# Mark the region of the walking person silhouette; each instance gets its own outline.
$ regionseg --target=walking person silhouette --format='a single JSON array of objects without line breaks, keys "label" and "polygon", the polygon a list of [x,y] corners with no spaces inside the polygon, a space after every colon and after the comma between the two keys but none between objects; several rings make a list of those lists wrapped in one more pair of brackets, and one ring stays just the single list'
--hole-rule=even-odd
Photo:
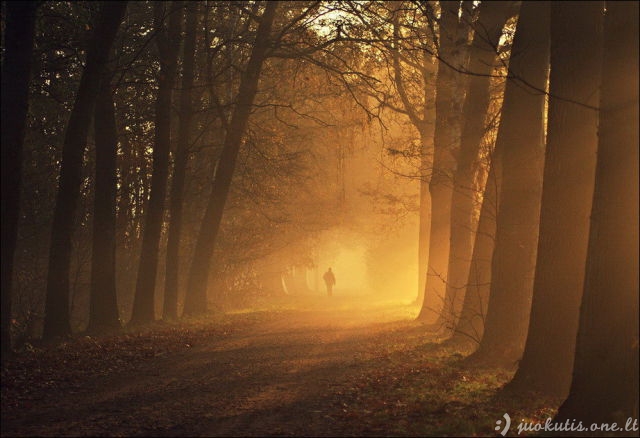
[{"label": "walking person silhouette", "polygon": [[336,280],[334,274],[329,266],[328,271],[326,271],[323,276],[323,279],[326,285],[327,291],[328,296],[331,297],[332,295],[333,286],[336,284]]}]

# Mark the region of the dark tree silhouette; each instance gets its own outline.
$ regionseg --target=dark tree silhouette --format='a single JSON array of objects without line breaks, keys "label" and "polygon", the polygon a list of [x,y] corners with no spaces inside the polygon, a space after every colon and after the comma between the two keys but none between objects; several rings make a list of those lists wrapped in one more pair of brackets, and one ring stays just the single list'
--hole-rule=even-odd
[{"label": "dark tree silhouette", "polygon": [[638,150],[639,138],[638,121],[639,115],[638,58],[639,2],[607,2],[604,26],[604,39],[596,172],[587,257],[584,290],[580,313],[572,381],[568,398],[559,409],[556,420],[576,419],[586,422],[617,422],[623,425],[628,418],[638,416],[639,372],[639,296],[638,269],[639,259]]},{"label": "dark tree silhouette", "polygon": [[97,333],[120,328],[116,288],[116,236],[117,148],[118,139],[111,82],[111,76],[107,70],[104,75],[95,105],[94,116],[96,163],[93,228],[89,319],[88,332]]},{"label": "dark tree silhouette", "polygon": [[43,337],[49,339],[68,335],[71,331],[69,321],[69,278],[71,251],[71,241],[80,191],[83,154],[86,147],[87,136],[94,105],[99,88],[103,70],[107,62],[109,53],[127,6],[127,2],[111,2],[107,1],[102,3],[87,52],[86,66],[83,71],[75,101],[66,130],[63,148],[62,161],[51,235],[47,281],[44,328]]},{"label": "dark tree silhouette", "polygon": [[1,331],[2,361],[11,353],[12,285],[14,258],[16,248],[20,207],[20,193],[22,178],[22,155],[28,104],[28,96],[35,23],[35,15],[37,3],[29,1],[7,2],[4,35],[4,50],[2,68],[1,126],[1,150],[2,172],[1,181],[2,191],[1,206],[2,213],[1,288],[2,326]]},{"label": "dark tree silhouette", "polygon": [[470,77],[462,114],[462,126],[460,151],[456,158],[457,165],[453,178],[453,188],[451,207],[451,227],[447,282],[444,305],[436,324],[437,328],[453,329],[460,314],[471,261],[474,235],[472,216],[474,200],[474,166],[477,161],[483,137],[486,131],[485,121],[490,101],[490,77],[496,60],[497,50],[504,25],[514,9],[513,2],[482,2],[479,8],[477,21],[474,26],[475,31],[470,54],[469,71],[474,74]]},{"label": "dark tree silhouette", "polygon": [[491,286],[484,335],[479,349],[471,359],[511,365],[520,357],[525,339],[530,307],[537,241],[542,177],[542,165],[544,138],[543,123],[545,95],[523,85],[522,81],[544,91],[547,79],[549,52],[549,2],[526,2],[522,4],[513,45],[509,68],[512,78],[507,83],[496,147],[501,155],[501,173],[496,175],[500,182],[500,191],[497,218],[496,240],[492,263]]},{"label": "dark tree silhouette", "polygon": [[174,319],[178,317],[178,303],[179,257],[182,228],[182,210],[185,175],[190,137],[191,124],[193,113],[191,96],[194,80],[194,74],[196,39],[196,30],[198,6],[197,2],[188,2],[186,8],[185,34],[183,52],[182,83],[180,93],[180,105],[178,137],[174,159],[174,168],[170,198],[170,217],[167,248],[165,288],[163,314],[163,319]]},{"label": "dark tree silhouette", "polygon": [[184,313],[188,315],[203,313],[207,308],[207,300],[206,296],[211,260],[224,209],[242,140],[249,117],[252,104],[257,92],[261,69],[269,47],[271,27],[273,23],[278,2],[266,2],[264,12],[260,20],[251,54],[244,71],[241,76],[239,89],[234,110],[227,132],[213,182],[213,189],[199,231],[193,260],[191,265],[185,302]]},{"label": "dark tree silhouette", "polygon": [[[177,72],[177,61],[179,49],[182,6],[177,2],[168,3],[156,2],[154,6],[154,25],[157,32],[156,40],[160,65],[155,113],[155,140],[153,150],[153,170],[151,182],[151,190],[146,212],[142,244],[131,323],[145,323],[155,320],[155,292],[161,234],[163,224],[169,167],[169,156],[171,140],[171,115],[173,91]],[[168,24],[164,24],[168,17]]]},{"label": "dark tree silhouette", "polygon": [[[572,3],[553,2],[551,9],[550,101],[539,238],[530,323],[524,353],[518,370],[510,387],[517,390],[533,389],[555,395],[566,396],[569,388],[577,328],[580,298],[582,294],[595,166],[597,139],[597,111],[556,97],[564,97],[593,106],[597,106],[601,64],[602,28],[602,4],[590,2]],[[554,366],[546,366],[551,356]]]}]

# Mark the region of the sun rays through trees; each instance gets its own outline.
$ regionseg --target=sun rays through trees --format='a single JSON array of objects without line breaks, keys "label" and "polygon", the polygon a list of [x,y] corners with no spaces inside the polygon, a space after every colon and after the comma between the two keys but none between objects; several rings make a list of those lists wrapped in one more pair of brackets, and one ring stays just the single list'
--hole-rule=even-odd
[{"label": "sun rays through trees", "polygon": [[[307,433],[384,435],[493,434],[511,414],[534,421],[625,422],[638,416],[638,2],[480,1],[317,1],[2,2],[2,311],[3,411],[26,409],[23,420],[11,419],[10,433],[43,433],[47,428],[29,424],[47,404],[20,404],[46,392],[46,375],[57,389],[75,378],[83,389],[90,381],[80,368],[94,366],[98,377],[135,394],[132,410],[144,418],[138,430],[116,421],[103,429],[125,434],[306,434],[296,416],[311,415]],[[159,382],[176,385],[177,401],[199,400],[214,411],[200,428],[180,409],[165,416],[169,394],[158,389]],[[169,370],[176,366],[174,381],[150,373],[149,393],[115,376],[115,370]],[[224,389],[215,401],[193,390],[189,364]],[[143,411],[152,391],[158,399],[158,416]],[[337,386],[321,397],[322,382],[334,379]],[[55,432],[73,433],[46,415]],[[329,411],[308,398],[326,400]],[[268,363],[262,375],[252,367]],[[84,425],[78,432],[101,433]]]}]

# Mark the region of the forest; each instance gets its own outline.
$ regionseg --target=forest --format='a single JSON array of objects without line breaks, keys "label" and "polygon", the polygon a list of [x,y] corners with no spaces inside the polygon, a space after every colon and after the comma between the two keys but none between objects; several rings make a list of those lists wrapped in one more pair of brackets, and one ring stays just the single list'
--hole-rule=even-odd
[{"label": "forest", "polygon": [[1,1],[1,229],[1,435],[12,436],[639,436],[639,44],[638,1],[428,1],[424,0],[156,1]]}]

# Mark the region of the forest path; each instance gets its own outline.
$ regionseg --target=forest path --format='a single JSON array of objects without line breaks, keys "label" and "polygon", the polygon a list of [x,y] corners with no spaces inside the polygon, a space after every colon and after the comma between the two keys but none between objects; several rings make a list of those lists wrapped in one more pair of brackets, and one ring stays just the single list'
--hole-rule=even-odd
[{"label": "forest path", "polygon": [[414,321],[418,308],[397,302],[375,302],[366,297],[288,297],[259,311],[237,312],[202,320],[189,320],[174,324],[159,323],[139,330],[97,338],[79,336],[63,345],[21,353],[2,368],[2,436],[405,436],[495,436],[495,422],[507,411],[512,417],[545,420],[559,405],[534,397],[496,397],[501,386],[511,378],[513,371],[469,368],[461,363],[468,351],[436,341],[426,333],[423,324]]},{"label": "forest path", "polygon": [[[83,348],[72,345],[58,353],[32,357],[21,363],[23,367],[45,369],[44,375],[56,374],[55,361],[68,369],[58,371],[63,374],[27,393],[21,385],[36,385],[26,380],[20,383],[19,366],[9,372],[3,369],[2,435],[213,436],[303,435],[308,436],[375,435],[410,435],[427,431],[414,420],[427,421],[432,417],[440,424],[443,416],[455,416],[465,405],[456,400],[456,382],[467,381],[460,368],[445,366],[461,358],[460,353],[434,351],[442,348],[432,344],[422,325],[413,321],[417,308],[397,303],[370,303],[364,297],[352,299],[311,297],[289,308],[230,314],[214,325],[216,330],[202,329],[198,336],[165,339],[155,332],[135,338],[135,342],[146,342],[149,337],[173,344],[166,349],[155,347],[134,361],[135,366],[108,366],[129,360],[122,350],[128,348],[142,348],[137,344],[123,345],[122,336],[110,344],[92,341]],[[472,396],[489,397],[484,390],[476,385]],[[73,371],[83,367],[91,368],[91,372]],[[81,362],[89,355],[93,361]],[[100,347],[95,355],[94,343]]]}]

